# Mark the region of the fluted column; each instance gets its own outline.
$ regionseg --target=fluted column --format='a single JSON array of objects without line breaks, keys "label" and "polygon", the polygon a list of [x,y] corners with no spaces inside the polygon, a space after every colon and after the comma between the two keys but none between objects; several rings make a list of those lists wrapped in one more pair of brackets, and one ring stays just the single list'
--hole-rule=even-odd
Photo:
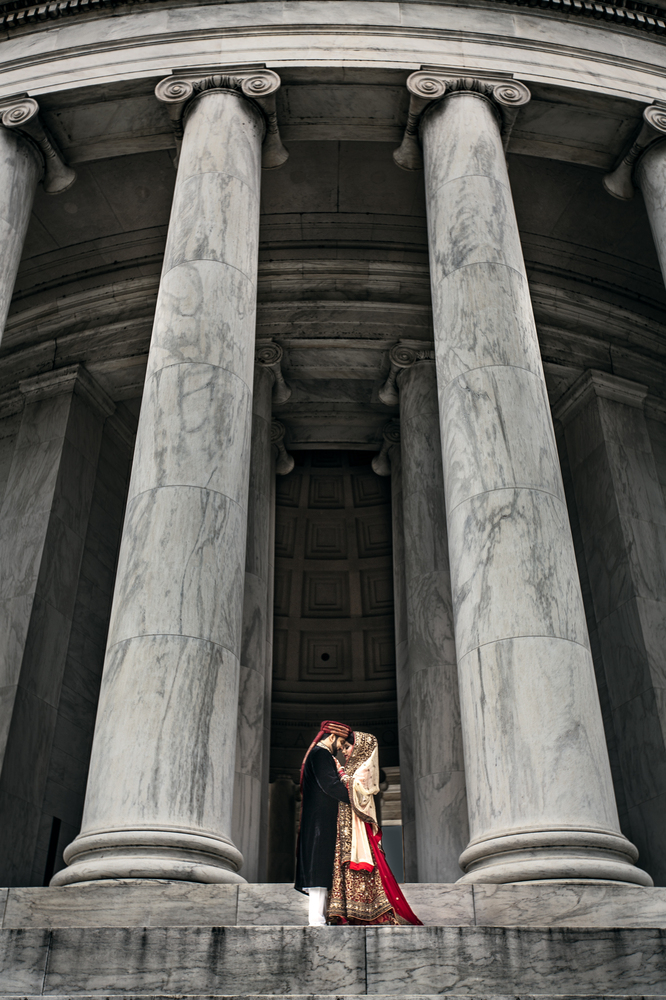
[{"label": "fluted column", "polygon": [[[274,384],[280,391],[280,399],[287,400],[290,393],[281,376],[277,376],[282,351],[277,344],[265,345],[257,354],[254,379],[247,536],[238,712],[232,838],[244,857],[242,876],[252,882],[261,881],[266,864],[265,854],[267,837],[268,807],[268,757],[270,749],[270,711],[272,668],[272,558],[275,461],[272,420],[272,400]],[[281,464],[280,473],[288,471]]]},{"label": "fluted column", "polygon": [[525,880],[602,879],[649,884],[651,879],[633,865],[638,852],[620,832],[572,542],[535,326],[500,132],[502,106],[514,110],[530,98],[526,87],[514,81],[452,80],[426,71],[410,76],[409,89],[435,99],[421,121],[428,219],[433,313],[453,601],[471,841],[461,857],[466,882],[508,882]]},{"label": "fluted column", "polygon": [[261,149],[266,127],[263,114],[246,95],[277,90],[279,78],[268,70],[240,78],[224,76],[195,81],[169,79],[158,85],[157,94],[172,110],[175,102],[187,100],[179,164],[142,402],[81,833],[64,853],[69,867],[56,875],[55,884],[102,878],[160,878],[210,882],[238,882],[242,857],[231,839],[232,809],[245,560],[254,353]]},{"label": "fluted column", "polygon": [[75,172],[65,165],[39,120],[39,106],[33,98],[21,98],[14,100],[0,101],[0,341],[4,329],[25,239],[37,184],[43,178],[45,190],[54,194],[69,189],[76,177]]}]

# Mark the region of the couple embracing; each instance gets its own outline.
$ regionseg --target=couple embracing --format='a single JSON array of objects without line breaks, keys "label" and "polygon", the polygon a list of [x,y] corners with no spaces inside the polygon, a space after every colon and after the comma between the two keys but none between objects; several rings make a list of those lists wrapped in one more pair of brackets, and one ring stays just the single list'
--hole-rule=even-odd
[{"label": "couple embracing", "polygon": [[[295,888],[309,896],[309,921],[310,925],[341,924],[421,924],[407,903],[389,867],[381,845],[381,831],[377,823],[374,797],[379,791],[378,742],[371,734],[353,731],[343,723],[326,721],[306,753],[301,770],[302,811],[297,850],[297,864]],[[344,766],[336,759],[339,752],[344,759]]]}]

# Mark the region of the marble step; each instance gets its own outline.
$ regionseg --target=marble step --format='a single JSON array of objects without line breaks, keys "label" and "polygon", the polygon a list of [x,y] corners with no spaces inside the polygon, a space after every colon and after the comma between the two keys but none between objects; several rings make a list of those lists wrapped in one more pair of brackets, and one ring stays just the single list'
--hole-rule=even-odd
[{"label": "marble step", "polygon": [[[218,885],[153,881],[75,885],[64,888],[20,888],[0,889],[0,928],[199,926],[306,926],[308,919],[307,898],[287,884]],[[561,927],[643,927],[666,928],[666,888],[649,889],[611,884],[469,885],[405,883],[403,890],[412,908],[426,926]]]},{"label": "marble step", "polygon": [[162,996],[167,998],[205,996],[436,996],[569,996],[573,997],[662,996],[666,994],[666,931],[657,928],[431,927],[331,927],[153,926],[147,927],[11,928],[0,929],[0,990],[5,997],[52,996]]}]

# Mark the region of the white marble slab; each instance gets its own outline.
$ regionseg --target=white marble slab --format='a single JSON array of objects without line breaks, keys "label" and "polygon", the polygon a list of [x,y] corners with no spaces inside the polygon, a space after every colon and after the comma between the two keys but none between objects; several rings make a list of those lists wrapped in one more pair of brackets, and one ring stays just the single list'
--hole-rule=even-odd
[{"label": "white marble slab", "polygon": [[0,930],[0,993],[10,996],[42,993],[49,946],[49,934],[47,930],[30,929]]},{"label": "white marble slab", "polygon": [[236,924],[237,906],[237,886],[181,882],[158,882],[151,883],[115,883],[76,885],[59,888],[10,888],[3,924],[4,928],[102,927],[151,927],[231,925]]},{"label": "white marble slab", "polygon": [[608,885],[477,885],[473,886],[475,921],[476,925],[505,926],[594,927],[645,927],[666,928],[666,889]]},{"label": "white marble slab", "polygon": [[123,929],[119,928],[81,929],[57,929],[53,931],[44,991],[49,994],[86,993],[107,994],[140,993],[215,994],[256,993],[260,994],[325,993],[342,995],[365,992],[365,944],[363,932],[355,928],[335,927],[312,928],[276,927],[217,927]]},{"label": "white marble slab", "polygon": [[472,926],[475,922],[474,895],[475,887],[425,883],[404,883],[401,888],[410,906],[424,925],[450,926]]},{"label": "white marble slab", "polygon": [[238,907],[238,924],[255,926],[262,925],[291,925],[304,926],[308,925],[308,897],[294,889],[292,884],[276,883],[278,884],[250,884],[239,886]]},{"label": "white marble slab", "polygon": [[407,993],[485,995],[498,993],[520,995],[526,993],[594,994],[605,993],[630,994],[660,994],[666,992],[666,955],[663,932],[655,929],[623,930],[620,934],[612,929],[590,929],[572,934],[566,929],[483,928],[479,927],[395,928],[367,928],[367,992],[400,995]]}]

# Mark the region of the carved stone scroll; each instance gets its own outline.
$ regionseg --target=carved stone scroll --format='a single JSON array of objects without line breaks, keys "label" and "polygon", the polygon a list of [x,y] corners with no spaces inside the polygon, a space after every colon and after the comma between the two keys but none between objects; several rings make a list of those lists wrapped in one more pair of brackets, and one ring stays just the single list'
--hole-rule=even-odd
[{"label": "carved stone scroll", "polygon": [[156,85],[155,92],[156,98],[165,104],[175,133],[178,149],[182,139],[184,127],[184,118],[187,106],[201,94],[209,90],[230,90],[241,94],[259,107],[265,119],[266,129],[262,150],[262,169],[275,169],[288,160],[289,155],[280,138],[276,108],[276,96],[281,84],[279,75],[270,69],[252,67],[244,69],[222,69],[207,76],[184,73],[166,78]]},{"label": "carved stone scroll", "polygon": [[371,465],[373,470],[377,475],[385,477],[391,475],[390,453],[392,448],[396,445],[400,443],[400,423],[398,419],[392,419],[383,427],[383,442],[381,450],[372,460]]},{"label": "carved stone scroll", "polygon": [[271,426],[271,442],[277,448],[276,469],[277,475],[287,475],[293,470],[295,463],[293,456],[288,453],[284,445],[284,441],[286,430],[285,425],[280,421],[273,419]]},{"label": "carved stone scroll", "polygon": [[418,361],[429,360],[434,361],[435,355],[433,349],[417,347],[403,342],[399,342],[389,351],[389,358],[391,366],[387,379],[384,385],[379,391],[378,395],[381,402],[388,406],[397,405],[399,401],[398,388],[396,381],[398,375],[401,370],[410,367]]},{"label": "carved stone scroll", "polygon": [[603,185],[607,192],[614,197],[621,200],[629,200],[633,198],[635,191],[633,180],[633,175],[636,164],[644,152],[655,143],[666,136],[666,103],[657,101],[644,109],[641,127],[629,150],[613,171],[605,175],[603,179]]},{"label": "carved stone scroll", "polygon": [[258,339],[256,345],[255,359],[257,363],[271,370],[274,379],[273,390],[273,399],[276,404],[280,405],[284,403],[291,397],[292,390],[284,380],[281,368],[283,353],[281,346],[270,340],[264,340]]},{"label": "carved stone scroll", "polygon": [[21,132],[31,140],[41,156],[44,164],[43,187],[47,194],[58,194],[67,191],[76,181],[76,172],[68,166],[40,119],[38,102],[32,97],[22,97],[0,102],[0,123],[3,127]]},{"label": "carved stone scroll", "polygon": [[434,67],[422,69],[410,75],[406,85],[411,97],[407,124],[401,145],[394,151],[393,158],[398,166],[406,170],[418,170],[423,168],[423,161],[418,134],[421,117],[428,106],[457,91],[472,91],[486,96],[495,106],[501,117],[501,130],[504,147],[506,149],[519,109],[530,101],[531,93],[525,85],[509,76],[502,78],[485,78],[479,75],[467,77],[456,77],[452,72]]}]

